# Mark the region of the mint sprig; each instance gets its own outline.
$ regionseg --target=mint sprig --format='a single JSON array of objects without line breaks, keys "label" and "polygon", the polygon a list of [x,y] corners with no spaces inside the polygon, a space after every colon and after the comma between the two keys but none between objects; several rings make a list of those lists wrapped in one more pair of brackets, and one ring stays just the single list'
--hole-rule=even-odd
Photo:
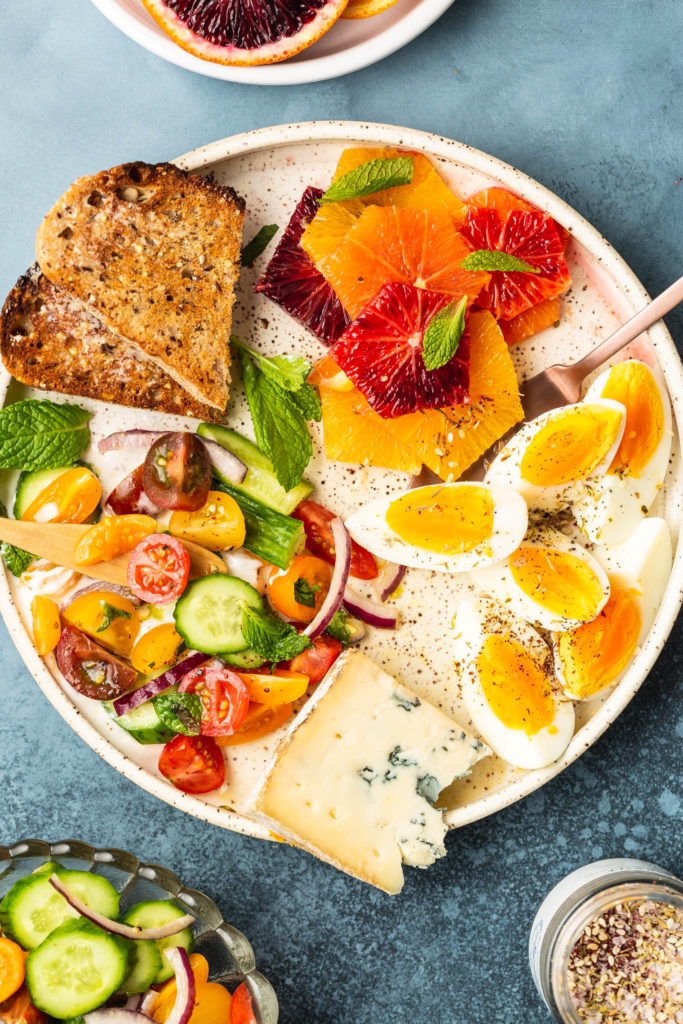
[{"label": "mint sprig", "polygon": [[242,607],[242,631],[248,646],[265,660],[273,663],[289,660],[313,646],[310,640],[299,632],[292,626],[266,611],[252,608],[243,602]]},{"label": "mint sprig", "polygon": [[[28,552],[7,542],[2,542],[0,545],[0,555],[11,573],[16,577],[20,577],[28,568],[33,561],[35,556]],[[7,519],[7,511],[5,505],[0,501],[0,516]]]},{"label": "mint sprig", "polygon": [[319,203],[330,203],[359,198],[390,188],[412,183],[414,162],[412,157],[377,158],[366,162],[338,178],[320,198]]},{"label": "mint sprig", "polygon": [[11,404],[0,411],[0,469],[18,469],[32,471],[56,468],[76,462],[90,441],[89,421],[90,413],[76,405],[54,403],[48,400],[28,399]]},{"label": "mint sprig", "polygon": [[294,584],[294,596],[297,603],[306,607],[315,608],[315,594],[320,591],[320,585],[316,584],[312,586],[303,578],[298,578]]},{"label": "mint sprig", "polygon": [[202,709],[201,697],[193,693],[173,693],[159,695],[152,701],[161,723],[178,734],[192,736],[199,735]]},{"label": "mint sprig", "polygon": [[101,604],[103,619],[101,624],[96,631],[98,633],[102,632],[110,626],[113,620],[118,618],[123,619],[131,619],[131,613],[125,609],[121,609],[103,600]]},{"label": "mint sprig", "polygon": [[345,649],[351,641],[351,632],[347,624],[347,616],[343,608],[339,608],[326,628],[325,633],[340,641]]},{"label": "mint sprig", "polygon": [[241,265],[247,267],[251,267],[255,261],[263,252],[279,229],[278,225],[272,224],[270,225],[264,225],[250,241],[241,249]]},{"label": "mint sprig", "polygon": [[540,270],[527,262],[509,253],[495,250],[482,250],[472,251],[461,263],[460,267],[468,271],[503,272],[518,272],[538,274]]},{"label": "mint sprig", "polygon": [[432,318],[428,325],[423,338],[423,347],[422,356],[425,367],[428,371],[436,370],[448,363],[456,353],[465,328],[465,317],[467,305],[467,300],[464,296],[461,300],[451,302],[436,313]]}]

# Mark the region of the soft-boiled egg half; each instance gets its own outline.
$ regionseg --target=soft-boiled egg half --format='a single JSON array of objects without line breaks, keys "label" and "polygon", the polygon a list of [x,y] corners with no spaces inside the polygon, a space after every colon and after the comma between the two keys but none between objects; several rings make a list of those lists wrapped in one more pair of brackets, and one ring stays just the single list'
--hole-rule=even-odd
[{"label": "soft-boiled egg half", "polygon": [[665,478],[672,444],[672,420],[669,399],[659,375],[644,363],[636,360],[626,360],[605,371],[592,383],[583,402],[591,403],[597,400],[613,399],[625,407],[626,419],[623,436],[605,474],[594,483],[573,506],[574,516],[588,539],[599,544],[612,544],[625,538],[647,513]]},{"label": "soft-boiled egg half", "polygon": [[475,597],[464,601],[459,607],[455,622],[455,649],[456,667],[461,673],[463,696],[474,725],[491,749],[510,764],[523,769],[541,768],[555,761],[567,747],[574,730],[574,712],[572,702],[564,697],[554,676],[552,653],[548,646],[533,628],[493,601]]},{"label": "soft-boiled egg half", "polygon": [[492,485],[512,487],[521,493],[531,509],[554,510],[567,505],[582,493],[585,480],[602,475],[611,464],[622,438],[626,416],[623,404],[606,398],[570,405],[545,413],[524,425],[512,438],[490,465],[485,480]]},{"label": "soft-boiled egg half", "polygon": [[627,539],[609,548],[598,547],[593,551],[608,575],[611,587],[609,599],[596,618],[575,630],[554,635],[552,640],[556,672],[564,687],[565,694],[575,700],[587,700],[599,694],[617,682],[629,664],[638,647],[642,645],[653,623],[667,584],[672,564],[672,547],[669,529],[664,519],[654,517],[641,520]]},{"label": "soft-boiled egg half", "polygon": [[444,572],[464,572],[500,561],[517,548],[527,530],[527,507],[523,498],[515,491],[505,487],[471,483],[455,483],[422,486],[395,497],[375,501],[357,510],[345,523],[351,537],[374,555],[406,566]]},{"label": "soft-boiled egg half", "polygon": [[609,599],[610,587],[607,574],[601,564],[575,540],[552,528],[540,527],[531,529],[518,548],[498,564],[483,568],[471,573],[472,580],[490,596],[530,623],[549,630],[562,631],[574,629],[597,616]]}]

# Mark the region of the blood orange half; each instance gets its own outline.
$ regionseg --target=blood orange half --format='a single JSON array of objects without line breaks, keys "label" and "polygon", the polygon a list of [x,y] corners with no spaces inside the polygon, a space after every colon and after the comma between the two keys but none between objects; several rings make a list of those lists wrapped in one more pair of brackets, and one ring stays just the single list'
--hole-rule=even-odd
[{"label": "blood orange half", "polygon": [[348,0],[228,0],[142,0],[146,8],[161,27],[180,47],[202,59],[221,64],[242,66],[259,65],[283,61],[311,45],[333,25],[345,9]]}]

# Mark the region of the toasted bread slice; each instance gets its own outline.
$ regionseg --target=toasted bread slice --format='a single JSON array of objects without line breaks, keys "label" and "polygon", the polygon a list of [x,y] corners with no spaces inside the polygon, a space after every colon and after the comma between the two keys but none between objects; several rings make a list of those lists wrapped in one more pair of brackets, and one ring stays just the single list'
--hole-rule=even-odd
[{"label": "toasted bread slice", "polygon": [[152,362],[140,360],[134,347],[119,336],[112,333],[90,308],[49,282],[35,264],[17,283],[8,296],[0,315],[0,354],[7,369],[18,380],[33,387],[135,407],[216,420],[221,417],[216,409],[199,402],[180,387],[178,383]]},{"label": "toasted bread slice", "polygon": [[227,404],[230,375],[229,339],[235,284],[238,276],[244,203],[231,189],[167,164],[149,165],[138,161],[77,180],[48,213],[38,232],[36,247],[38,262],[47,279],[90,306],[109,328],[132,343],[143,357],[151,359],[199,401],[224,410]]}]

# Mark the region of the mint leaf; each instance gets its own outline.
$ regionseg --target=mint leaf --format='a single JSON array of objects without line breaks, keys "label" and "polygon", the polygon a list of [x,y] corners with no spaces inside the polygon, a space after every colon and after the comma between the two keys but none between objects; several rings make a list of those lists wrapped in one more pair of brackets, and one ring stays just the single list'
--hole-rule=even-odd
[{"label": "mint leaf", "polygon": [[412,157],[395,157],[374,159],[361,164],[336,180],[320,199],[320,203],[329,203],[363,197],[386,189],[411,183],[413,176],[413,168],[414,162]]},{"label": "mint leaf", "polygon": [[202,709],[201,698],[195,693],[173,693],[160,695],[153,699],[153,705],[163,725],[177,733],[190,736],[199,735]]},{"label": "mint leaf", "polygon": [[472,252],[461,262],[460,267],[469,271],[508,272],[540,273],[539,269],[534,267],[525,261],[511,254],[502,251],[484,250],[477,250]]},{"label": "mint leaf", "polygon": [[312,420],[319,422],[322,417],[322,409],[319,395],[316,389],[308,383],[304,383],[300,388],[295,391],[288,392],[289,399],[295,404],[302,414],[305,420]]},{"label": "mint leaf", "polygon": [[[26,551],[7,542],[2,542],[0,545],[0,554],[10,572],[16,577],[20,577],[34,560],[35,556]],[[7,511],[4,504],[0,501],[0,516],[7,518]]]},{"label": "mint leaf", "polygon": [[241,249],[241,264],[247,267],[251,267],[255,261],[263,252],[279,229],[278,225],[272,224],[270,225],[264,225],[250,241]]},{"label": "mint leaf", "polygon": [[347,617],[344,609],[340,608],[336,613],[326,628],[325,632],[342,643],[342,647],[347,647],[350,642],[351,637],[351,633],[347,624]]},{"label": "mint leaf", "polygon": [[304,650],[313,646],[309,639],[296,631],[294,627],[282,621],[269,612],[252,608],[242,602],[242,631],[248,646],[267,661],[276,662],[289,660],[299,654]]},{"label": "mint leaf", "polygon": [[437,312],[430,321],[424,335],[422,356],[425,367],[428,371],[436,370],[449,362],[456,353],[465,328],[465,317],[467,305],[467,300],[464,296],[459,302],[453,301]]},{"label": "mint leaf", "polygon": [[268,357],[250,348],[234,336],[231,339],[238,348],[240,352],[248,354],[257,364],[260,371],[279,387],[286,391],[296,391],[303,386],[312,369],[312,365],[301,356],[280,356]]},{"label": "mint leaf", "polygon": [[294,594],[296,602],[306,607],[315,608],[315,595],[320,589],[319,583],[311,587],[305,579],[299,577],[294,584]]},{"label": "mint leaf", "polygon": [[48,400],[28,399],[11,404],[0,411],[0,469],[21,469],[30,471],[56,468],[76,462],[91,440],[88,425],[90,413],[76,405],[54,403]]},{"label": "mint leaf", "polygon": [[131,619],[131,613],[125,610],[112,605],[108,602],[103,600],[101,603],[103,618],[102,624],[97,628],[96,632],[99,633],[107,629],[115,618],[127,619]]},{"label": "mint leaf", "polygon": [[257,445],[271,461],[277,480],[285,490],[289,490],[298,484],[312,454],[312,442],[302,413],[285,392],[274,386],[270,379],[259,373],[251,359],[240,349],[240,357],[244,388],[252,418]]}]

